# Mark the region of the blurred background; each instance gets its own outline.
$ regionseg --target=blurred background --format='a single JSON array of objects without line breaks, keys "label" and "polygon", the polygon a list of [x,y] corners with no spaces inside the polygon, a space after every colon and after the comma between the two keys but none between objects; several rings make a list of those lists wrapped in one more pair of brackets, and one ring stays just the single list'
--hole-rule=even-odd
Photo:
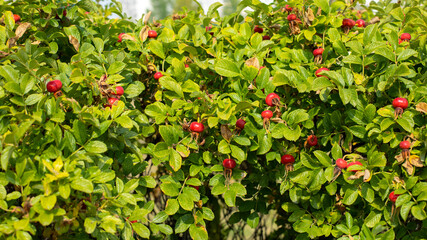
[{"label": "blurred background", "polygon": [[[182,10],[182,7],[185,7],[190,10],[197,10],[197,4],[192,0],[118,0],[123,4],[123,9],[126,14],[134,19],[138,19],[145,13],[151,10],[153,16],[157,19],[162,19],[171,14],[178,11]],[[207,11],[210,5],[216,2],[220,2],[224,5],[220,9],[222,15],[226,15],[231,13],[235,11],[238,4],[241,0],[197,0],[202,6],[205,11]],[[267,4],[273,2],[273,0],[259,0],[262,2]]]}]

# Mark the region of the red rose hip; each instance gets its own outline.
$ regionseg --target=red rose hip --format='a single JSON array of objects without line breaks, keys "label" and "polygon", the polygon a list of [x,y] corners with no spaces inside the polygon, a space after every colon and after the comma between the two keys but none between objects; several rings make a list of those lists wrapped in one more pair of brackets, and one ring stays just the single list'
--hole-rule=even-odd
[{"label": "red rose hip", "polygon": [[408,33],[403,33],[400,38],[400,39],[406,41],[404,40],[409,40],[407,41],[411,40],[411,35]]},{"label": "red rose hip", "polygon": [[[272,106],[277,105],[280,100],[280,97],[275,93],[272,93],[268,94],[265,100],[265,101],[268,106]],[[277,100],[274,100],[275,99]]]},{"label": "red rose hip", "polygon": [[120,33],[118,36],[118,42],[122,42],[123,38],[123,35],[126,33]]},{"label": "red rose hip", "polygon": [[322,75],[320,73],[323,71],[331,71],[327,68],[319,68],[315,73],[316,77],[327,77]]},{"label": "red rose hip", "polygon": [[294,9],[289,5],[285,5],[285,10],[289,12],[290,12]]},{"label": "red rose hip", "polygon": [[411,143],[408,141],[401,141],[399,145],[400,148],[404,150],[405,149],[410,149],[411,147]]},{"label": "red rose hip", "polygon": [[297,19],[297,18],[295,14],[291,14],[287,16],[287,20],[289,21],[293,21]]},{"label": "red rose hip", "polygon": [[316,146],[318,144],[318,140],[316,136],[315,135],[312,135],[308,136],[307,140],[307,144],[310,146]]},{"label": "red rose hip", "polygon": [[273,117],[273,112],[269,110],[266,110],[261,113],[262,118],[267,119],[269,119]]},{"label": "red rose hip", "polygon": [[161,72],[157,72],[154,74],[154,78],[155,80],[159,80],[163,75]]},{"label": "red rose hip", "polygon": [[224,159],[223,162],[223,167],[227,169],[234,169],[236,167],[236,163],[235,160],[231,159]]},{"label": "red rose hip", "polygon": [[313,50],[313,54],[314,56],[318,56],[323,54],[324,50],[323,48],[320,48]]},{"label": "red rose hip", "polygon": [[15,22],[19,22],[21,19],[21,17],[17,14],[13,14],[13,17]]},{"label": "red rose hip", "polygon": [[59,80],[53,80],[49,82],[48,82],[46,86],[48,92],[55,92],[59,91],[62,87],[62,82]]},{"label": "red rose hip", "polygon": [[263,28],[257,25],[255,25],[254,30],[254,32],[261,33],[263,33]]},{"label": "red rose hip", "polygon": [[196,122],[192,122],[190,126],[190,130],[193,132],[195,132],[200,133],[204,131],[204,125],[202,123]]},{"label": "red rose hip", "polygon": [[148,37],[151,38],[156,38],[157,36],[157,32],[153,30],[149,30],[151,31],[148,31]]},{"label": "red rose hip", "polygon": [[400,197],[400,194],[395,194],[393,190],[389,195],[389,200],[394,203],[395,203],[399,195]]},{"label": "red rose hip", "polygon": [[121,96],[122,95],[124,94],[124,90],[122,86],[116,86],[116,94]]},{"label": "red rose hip", "polygon": [[295,162],[295,158],[292,155],[286,154],[282,156],[281,159],[281,163],[284,164],[292,164]]},{"label": "red rose hip", "polygon": [[269,40],[272,38],[270,36],[266,35],[265,36],[264,35],[262,39],[265,40]]},{"label": "red rose hip", "polygon": [[107,102],[106,107],[113,107],[111,106],[116,105],[119,100],[116,98],[109,98],[108,100],[108,104]]},{"label": "red rose hip", "polygon": [[400,98],[395,98],[392,103],[393,107],[395,108],[399,108],[406,109],[408,106],[408,100],[406,98],[402,98],[398,97]]},{"label": "red rose hip", "polygon": [[359,27],[366,27],[366,24],[364,20],[360,19],[356,21],[356,25]]},{"label": "red rose hip", "polygon": [[238,127],[238,128],[243,130],[246,123],[243,119],[238,119],[236,122],[236,127]]},{"label": "red rose hip", "polygon": [[[363,164],[361,162],[357,161],[353,162],[348,163],[347,168],[353,166],[354,165],[358,165],[363,166]],[[360,170],[349,170],[352,172],[357,172]]]},{"label": "red rose hip", "polygon": [[336,160],[336,166],[340,168],[341,169],[346,169],[348,165],[348,164],[344,159],[340,158]]}]

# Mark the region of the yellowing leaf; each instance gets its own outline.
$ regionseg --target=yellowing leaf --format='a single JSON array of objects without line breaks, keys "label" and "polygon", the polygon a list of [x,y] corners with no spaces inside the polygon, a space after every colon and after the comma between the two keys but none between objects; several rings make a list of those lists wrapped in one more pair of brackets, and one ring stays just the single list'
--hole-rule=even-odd
[{"label": "yellowing leaf", "polygon": [[421,102],[416,105],[416,110],[420,112],[425,113],[427,114],[427,103],[423,102]]}]

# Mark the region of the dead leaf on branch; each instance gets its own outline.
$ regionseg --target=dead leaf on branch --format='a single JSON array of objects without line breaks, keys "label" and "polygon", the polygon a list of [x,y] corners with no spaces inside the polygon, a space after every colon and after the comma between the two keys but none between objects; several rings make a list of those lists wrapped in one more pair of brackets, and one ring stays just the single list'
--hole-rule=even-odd
[{"label": "dead leaf on branch", "polygon": [[70,45],[71,43],[77,52],[79,51],[79,49],[80,45],[78,39],[71,35],[69,35],[69,39]]},{"label": "dead leaf on branch", "polygon": [[249,59],[244,63],[248,66],[252,66],[258,69],[260,68],[259,60],[255,57]]},{"label": "dead leaf on branch", "polygon": [[146,26],[144,26],[141,30],[139,34],[139,37],[142,42],[144,42],[148,37],[148,32],[150,29],[150,27]]},{"label": "dead leaf on branch", "polygon": [[411,164],[416,167],[422,167],[424,166],[422,162],[421,161],[420,157],[416,155],[411,155],[409,158],[409,160],[410,164]]},{"label": "dead leaf on branch", "polygon": [[31,24],[29,23],[21,23],[17,28],[15,32],[15,37],[17,40],[22,37],[27,30],[31,27]]},{"label": "dead leaf on branch", "polygon": [[232,133],[228,127],[227,125],[221,125],[220,131],[221,129],[221,134],[225,140],[226,139],[227,141],[231,141],[230,140],[232,136]]},{"label": "dead leaf on branch", "polygon": [[402,166],[406,169],[409,175],[413,175],[415,170],[414,168],[409,161],[405,161],[405,162]]},{"label": "dead leaf on branch", "polygon": [[416,105],[416,110],[423,113],[427,114],[427,103],[421,102]]},{"label": "dead leaf on branch", "polygon": [[150,10],[144,17],[144,24],[146,25],[147,24],[152,13]]},{"label": "dead leaf on branch", "polygon": [[348,177],[348,180],[354,180],[358,179],[366,174],[365,173],[364,171],[359,171],[355,173],[355,174]]}]

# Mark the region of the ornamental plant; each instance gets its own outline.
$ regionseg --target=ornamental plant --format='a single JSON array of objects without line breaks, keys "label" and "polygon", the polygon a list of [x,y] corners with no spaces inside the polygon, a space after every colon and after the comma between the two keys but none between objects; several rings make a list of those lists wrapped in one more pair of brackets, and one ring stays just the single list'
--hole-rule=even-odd
[{"label": "ornamental plant", "polygon": [[[338,0],[273,1],[270,5],[255,1],[240,1],[236,11],[222,18],[219,13],[220,3],[213,3],[206,12],[184,10],[164,19],[153,21],[148,14],[134,22],[126,17],[118,0],[103,6],[92,0],[2,0],[0,8],[0,239],[326,239],[422,239],[426,237],[427,173],[425,162],[427,148],[426,3],[420,0],[392,2],[388,0],[374,2]],[[313,61],[313,49],[323,49],[321,61]],[[363,19],[367,27],[353,27],[357,19]],[[404,105],[392,104],[395,98],[407,99]],[[402,141],[410,141],[410,148],[399,148]],[[403,33],[410,34],[410,39],[400,39]],[[21,19],[15,22],[14,14]]]}]

